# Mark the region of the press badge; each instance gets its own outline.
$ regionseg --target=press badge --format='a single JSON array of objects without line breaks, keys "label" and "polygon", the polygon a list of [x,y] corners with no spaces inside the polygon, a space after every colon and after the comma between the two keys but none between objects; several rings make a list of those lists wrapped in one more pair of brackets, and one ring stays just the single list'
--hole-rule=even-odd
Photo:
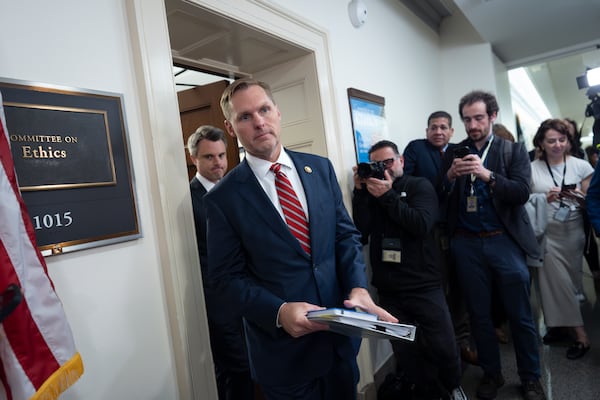
[{"label": "press badge", "polygon": [[401,248],[402,250],[401,240],[398,238],[384,238],[382,241],[382,261],[384,262],[397,263],[401,263]]},{"label": "press badge", "polygon": [[467,212],[476,212],[477,210],[477,197],[473,195],[469,196],[467,196],[467,206],[466,208]]},{"label": "press badge", "polygon": [[570,214],[570,209],[568,206],[564,205],[561,204],[561,205],[554,215],[554,219],[560,222],[564,222],[569,218]]}]

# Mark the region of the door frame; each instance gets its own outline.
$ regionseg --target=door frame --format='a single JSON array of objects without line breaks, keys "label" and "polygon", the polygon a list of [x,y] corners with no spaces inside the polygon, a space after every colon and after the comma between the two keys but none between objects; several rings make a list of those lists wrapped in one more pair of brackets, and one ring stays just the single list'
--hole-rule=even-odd
[{"label": "door frame", "polygon": [[[180,399],[217,398],[208,337],[208,332],[193,221],[185,161],[181,154],[181,127],[175,87],[172,76],[172,60],[164,0],[126,0],[126,7],[140,109],[141,125],[148,139],[145,143],[150,194],[155,200],[151,205],[156,227],[157,252],[162,268],[164,287],[164,311],[168,317],[172,351],[172,361]],[[254,27],[314,52],[328,156],[337,170],[348,171],[354,160],[345,163],[342,158],[343,150],[331,72],[328,35],[324,30],[295,15],[290,15],[289,11],[266,0],[185,0],[207,10]],[[369,355],[359,358],[361,369],[361,381],[372,382],[372,369]],[[343,188],[347,184],[345,174],[340,174]],[[347,206],[350,198],[345,197]]]}]

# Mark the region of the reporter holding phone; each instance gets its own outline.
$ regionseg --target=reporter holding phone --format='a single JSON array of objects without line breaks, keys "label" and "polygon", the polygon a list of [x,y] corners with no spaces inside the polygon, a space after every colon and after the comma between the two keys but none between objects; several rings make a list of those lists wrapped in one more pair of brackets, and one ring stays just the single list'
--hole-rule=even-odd
[{"label": "reporter holding phone", "polygon": [[534,145],[541,153],[541,157],[531,163],[532,173],[531,192],[545,194],[547,202],[547,223],[545,234],[544,263],[538,272],[541,300],[547,332],[543,339],[545,345],[571,342],[566,354],[568,359],[577,359],[585,355],[590,347],[590,341],[584,327],[576,292],[582,285],[582,265],[585,240],[582,203],[594,170],[587,161],[571,156],[569,150],[569,142],[570,138],[567,125],[561,119],[548,119],[541,124],[533,140]]},{"label": "reporter holding phone", "polygon": [[497,100],[492,93],[476,90],[468,93],[460,99],[458,109],[468,137],[460,145],[469,147],[472,153],[460,158],[449,154],[445,158],[445,174],[440,193],[448,198],[448,230],[450,234],[450,247],[470,317],[472,334],[476,343],[479,363],[483,373],[476,392],[478,398],[486,400],[496,399],[500,388],[505,384],[499,347],[491,312],[492,288],[496,287],[509,319],[522,393],[525,400],[546,400],[540,380],[541,374],[537,334],[530,303],[530,276],[525,257],[539,258],[539,247],[525,208],[530,192],[530,162],[523,143],[512,143],[493,134],[491,130],[499,111]]}]

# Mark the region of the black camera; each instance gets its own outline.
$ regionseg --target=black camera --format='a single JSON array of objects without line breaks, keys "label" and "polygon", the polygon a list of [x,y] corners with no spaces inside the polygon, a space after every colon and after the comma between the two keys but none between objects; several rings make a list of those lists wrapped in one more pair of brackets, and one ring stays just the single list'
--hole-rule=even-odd
[{"label": "black camera", "polygon": [[357,174],[360,178],[367,179],[371,177],[383,180],[385,179],[384,171],[386,170],[385,165],[383,161],[378,161],[369,163],[363,162],[358,164]]},{"label": "black camera", "polygon": [[585,117],[594,117],[594,123],[592,128],[593,134],[593,148],[600,149],[600,85],[590,85],[588,81],[588,71],[584,75],[576,77],[577,85],[579,89],[587,88],[586,95],[592,101],[586,106],[585,113]]},{"label": "black camera", "polygon": [[591,101],[586,107],[585,112],[585,116],[588,117],[593,117],[596,119],[600,119],[600,97],[597,95],[599,94],[595,94],[591,96],[587,96],[589,97]]}]

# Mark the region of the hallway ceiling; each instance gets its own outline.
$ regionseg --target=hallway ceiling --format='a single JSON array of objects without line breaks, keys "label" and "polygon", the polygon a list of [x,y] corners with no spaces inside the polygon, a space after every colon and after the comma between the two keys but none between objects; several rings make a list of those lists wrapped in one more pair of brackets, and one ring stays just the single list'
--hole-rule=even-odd
[{"label": "hallway ceiling", "polygon": [[248,75],[264,69],[299,57],[309,52],[284,41],[267,33],[231,20],[225,16],[220,16],[182,0],[165,0],[173,59],[175,64],[183,64],[200,69],[222,74],[228,77],[239,77]]},{"label": "hallway ceiling", "polygon": [[[573,118],[581,124],[584,119],[584,110],[589,101],[585,91],[577,88],[575,77],[584,74],[586,68],[600,67],[600,0],[398,0],[437,32],[444,18],[453,13],[458,8],[484,40],[490,43],[494,52],[508,68],[525,67],[530,77],[548,108],[552,116]],[[591,122],[587,121],[585,126],[591,129]]]},{"label": "hallway ceiling", "polygon": [[[525,67],[552,115],[558,117],[571,117],[581,123],[584,119],[584,110],[589,101],[584,90],[578,90],[575,78],[585,72],[586,68],[600,66],[600,50],[596,48],[600,43],[600,0],[398,0],[437,32],[444,19],[456,12],[462,12],[485,41],[490,43],[496,55],[510,68]],[[173,58],[176,64],[182,64],[230,77],[238,77],[254,73],[273,64],[287,61],[308,53],[308,51],[274,37],[268,33],[238,23],[223,15],[218,15],[182,0],[165,0]],[[193,78],[186,72],[176,78],[177,82],[185,81],[193,85]],[[587,121],[585,126],[591,128],[591,122]]]}]

